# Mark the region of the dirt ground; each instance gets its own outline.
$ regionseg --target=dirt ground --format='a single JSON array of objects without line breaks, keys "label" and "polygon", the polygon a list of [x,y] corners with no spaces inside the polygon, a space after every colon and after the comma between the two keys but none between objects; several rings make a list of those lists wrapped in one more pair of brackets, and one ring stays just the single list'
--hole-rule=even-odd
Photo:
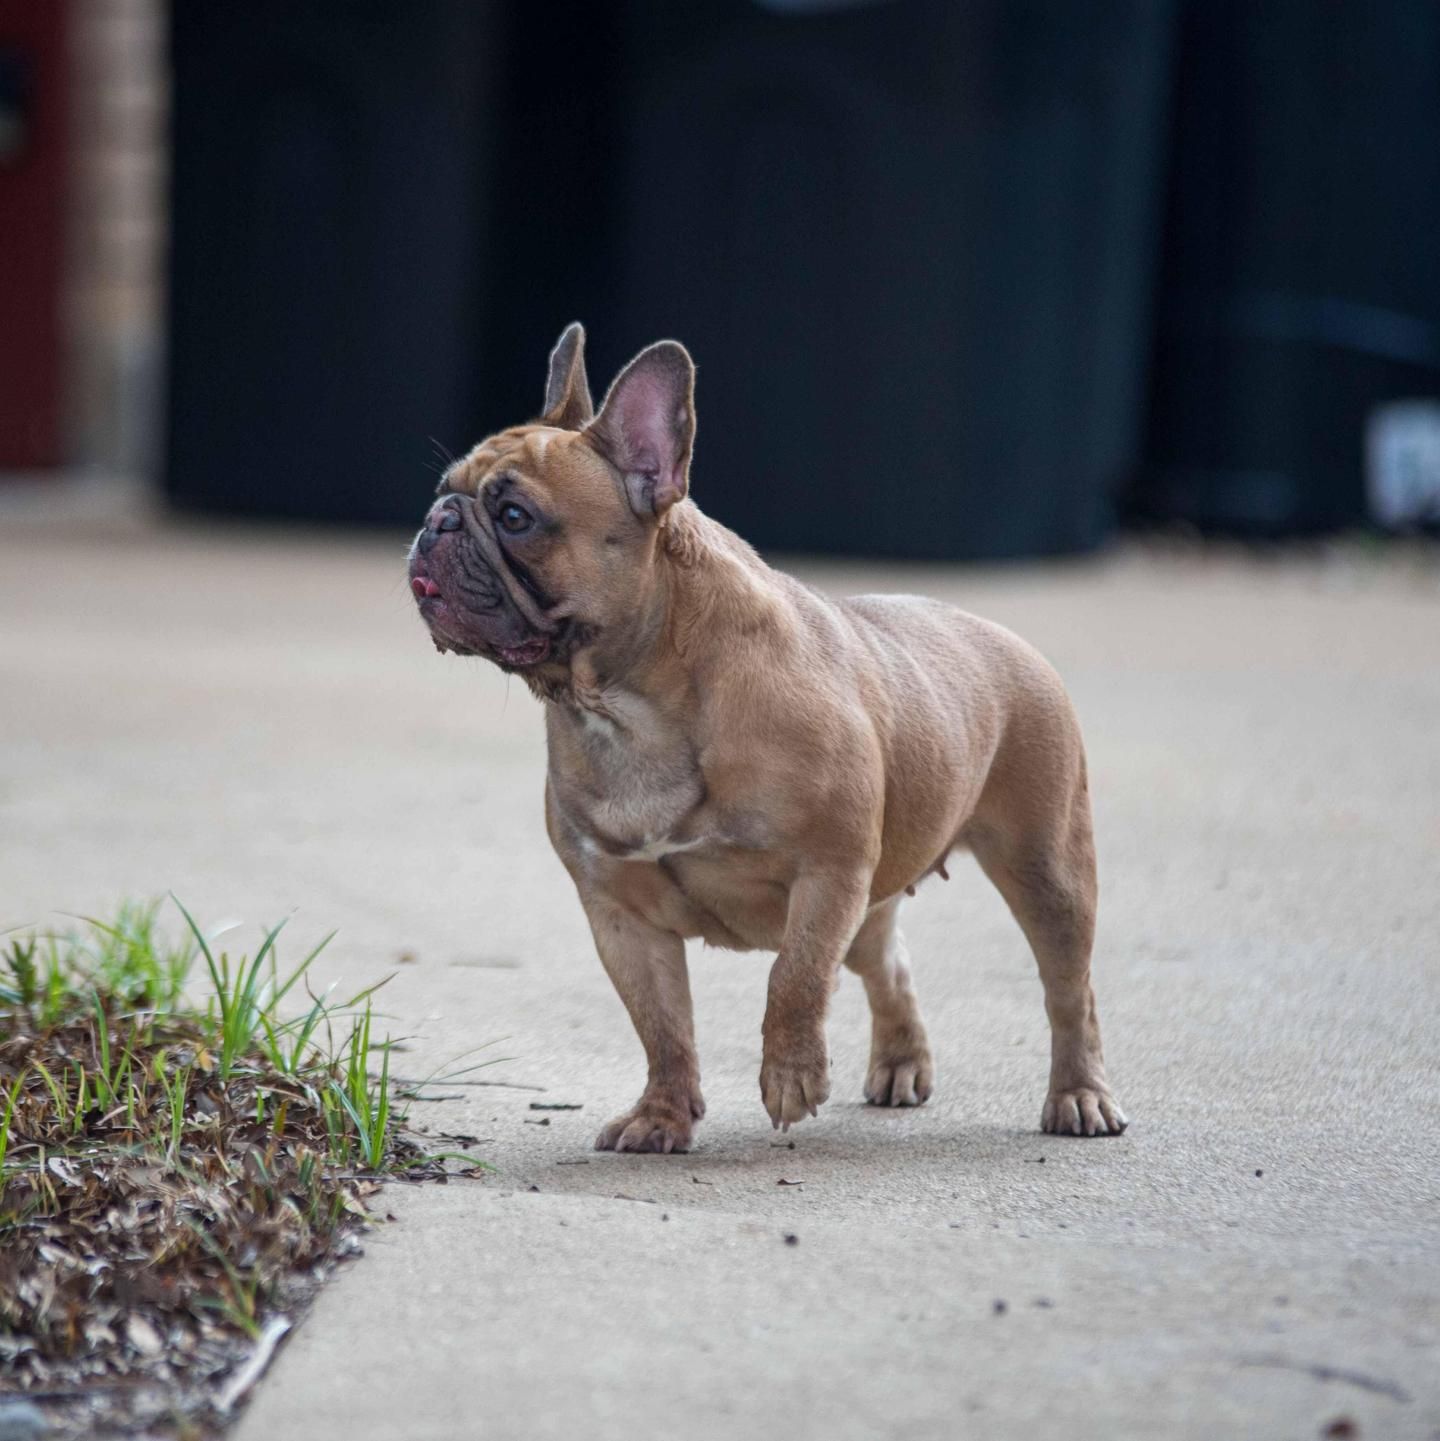
[{"label": "dirt ground", "polygon": [[784,1139],[771,1132],[756,1087],[766,957],[691,952],[709,1115],[691,1156],[596,1155],[592,1135],[639,1090],[643,1059],[542,828],[542,717],[523,687],[478,663],[434,654],[411,610],[401,538],[146,524],[0,506],[0,926],[172,889],[208,924],[235,917],[251,930],[293,911],[294,946],[341,928],[316,970],[355,986],[394,971],[384,1002],[408,1075],[423,1076],[482,1043],[501,1061],[414,1110],[419,1125],[468,1138],[497,1168],[491,1179],[386,1191],[391,1214],[285,1348],[239,1428],[239,1438],[646,1438],[1315,1437],[1344,1418],[1372,1437],[1440,1437],[1440,1064],[1440,565],[1431,552],[1336,548],[1264,559],[1224,550],[1123,548],[1099,561],[1009,568],[796,567],[822,589],[929,591],[1015,627],[1046,652],[1070,684],[1088,736],[1103,882],[1097,978],[1111,1072],[1133,1128],[1121,1139],[1084,1141],[1039,1135],[1047,1040],[1038,982],[1018,929],[969,862],[910,902],[907,930],[939,1067],[938,1095],[921,1111],[881,1113],[859,1103],[867,1034],[859,982],[843,984],[833,1014],[834,1099]]}]

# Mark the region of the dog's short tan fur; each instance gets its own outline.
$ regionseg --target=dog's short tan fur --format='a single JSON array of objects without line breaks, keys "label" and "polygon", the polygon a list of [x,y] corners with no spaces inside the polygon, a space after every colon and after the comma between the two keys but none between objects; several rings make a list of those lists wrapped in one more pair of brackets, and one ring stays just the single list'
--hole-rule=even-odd
[{"label": "dog's short tan fur", "polygon": [[703,1109],[684,946],[687,937],[725,948],[776,950],[764,1016],[760,1093],[774,1124],[787,1126],[815,1113],[831,1091],[824,1021],[841,964],[862,977],[873,1017],[866,1099],[879,1105],[914,1106],[930,1097],[935,1070],[897,919],[904,895],[957,851],[970,850],[1018,918],[1038,962],[1053,1039],[1043,1129],[1087,1135],[1118,1133],[1126,1124],[1106,1080],[1090,972],[1097,889],[1084,753],[1073,711],[1057,675],[1033,649],[1008,631],[934,600],[870,595],[833,603],[766,565],[739,537],[703,515],[686,496],[694,430],[693,365],[681,345],[666,341],[644,350],[619,376],[595,416],[584,372],[582,330],[572,325],[555,348],[542,420],[494,435],[453,466],[411,556],[412,579],[438,647],[485,655],[519,671],[546,704],[548,832],[579,893],[601,957],[648,1055],[648,1083],[636,1104],[601,1130],[598,1149],[670,1152],[688,1147]]}]

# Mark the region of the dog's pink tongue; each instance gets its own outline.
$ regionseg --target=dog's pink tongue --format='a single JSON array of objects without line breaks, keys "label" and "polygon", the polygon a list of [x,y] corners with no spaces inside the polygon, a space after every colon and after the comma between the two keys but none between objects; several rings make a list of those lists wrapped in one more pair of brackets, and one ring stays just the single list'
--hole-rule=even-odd
[{"label": "dog's pink tongue", "polygon": [[411,580],[412,591],[416,597],[422,599],[440,595],[440,588],[434,581],[427,577],[415,576]]}]

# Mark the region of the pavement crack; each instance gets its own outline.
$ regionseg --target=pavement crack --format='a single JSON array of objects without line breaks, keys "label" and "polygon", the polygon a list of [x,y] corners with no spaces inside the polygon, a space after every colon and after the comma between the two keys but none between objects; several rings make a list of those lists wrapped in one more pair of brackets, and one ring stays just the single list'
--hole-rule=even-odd
[{"label": "pavement crack", "polygon": [[1397,1383],[1383,1378],[1375,1377],[1363,1372],[1321,1363],[1294,1361],[1278,1355],[1241,1357],[1241,1363],[1246,1366],[1296,1371],[1306,1374],[1319,1381],[1337,1381],[1408,1405],[1413,1399],[1410,1393]]}]

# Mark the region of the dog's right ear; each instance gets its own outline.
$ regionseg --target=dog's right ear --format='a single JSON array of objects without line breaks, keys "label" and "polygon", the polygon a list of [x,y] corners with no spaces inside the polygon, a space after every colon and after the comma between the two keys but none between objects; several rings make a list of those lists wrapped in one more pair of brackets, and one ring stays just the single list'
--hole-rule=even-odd
[{"label": "dog's right ear", "polygon": [[585,332],[580,322],[572,322],[562,333],[550,355],[544,410],[540,420],[544,424],[570,430],[579,430],[589,423],[595,413],[584,363]]}]

